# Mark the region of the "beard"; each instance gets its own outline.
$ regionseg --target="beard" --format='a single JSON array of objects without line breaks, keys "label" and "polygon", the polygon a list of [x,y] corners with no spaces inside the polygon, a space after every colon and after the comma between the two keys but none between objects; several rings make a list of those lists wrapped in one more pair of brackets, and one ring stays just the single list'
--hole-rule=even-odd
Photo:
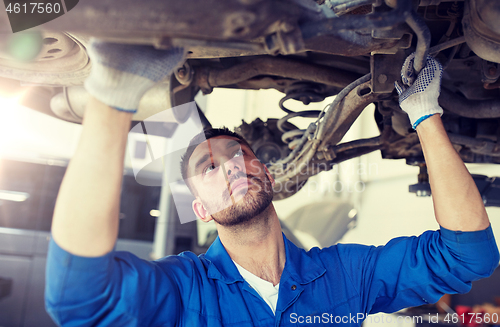
[{"label": "beard", "polygon": [[[233,181],[239,178],[249,178],[258,189],[258,191],[254,192],[248,189],[242,198],[232,205],[224,209],[215,212],[212,217],[216,223],[226,227],[244,224],[249,222],[259,215],[271,204],[273,197],[273,192],[272,185],[266,174],[264,180],[263,180],[253,175],[248,175],[240,171],[235,177]],[[231,201],[229,192],[226,188],[222,195],[222,199],[225,201]]]}]

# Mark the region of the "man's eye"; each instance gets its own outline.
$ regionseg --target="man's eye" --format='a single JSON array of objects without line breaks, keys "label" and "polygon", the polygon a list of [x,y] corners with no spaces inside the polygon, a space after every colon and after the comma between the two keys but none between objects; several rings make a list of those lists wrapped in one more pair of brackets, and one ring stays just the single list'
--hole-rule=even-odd
[{"label": "man's eye", "polygon": [[205,168],[204,173],[205,174],[207,174],[214,170],[216,169],[214,168],[216,168],[214,164],[211,164]]},{"label": "man's eye", "polygon": [[244,154],[242,150],[241,149],[237,151],[236,151],[233,156],[234,157],[238,157],[243,155]]}]

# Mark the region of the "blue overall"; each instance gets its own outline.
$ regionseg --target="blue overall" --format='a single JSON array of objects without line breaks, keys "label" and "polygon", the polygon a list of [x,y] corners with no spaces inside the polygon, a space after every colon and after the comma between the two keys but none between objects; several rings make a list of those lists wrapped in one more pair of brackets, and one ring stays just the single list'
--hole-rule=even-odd
[{"label": "blue overall", "polygon": [[100,257],[90,258],[75,256],[61,249],[53,240],[50,244],[46,277],[46,309],[56,322],[64,326],[228,326],[321,326],[340,324],[348,326],[359,326],[368,313],[393,312],[406,307],[436,302],[444,293],[468,293],[472,281],[489,276],[498,265],[499,255],[491,226],[481,232],[455,232],[442,228],[437,231],[428,231],[417,237],[399,237],[380,247],[351,244],[339,244],[323,249],[314,248],[307,252],[298,248],[285,237],[286,263],[280,281],[279,296],[275,316],[268,306],[241,276],[218,237],[205,254],[197,256],[189,251],[150,262],[139,259],[130,253],[114,251]]}]

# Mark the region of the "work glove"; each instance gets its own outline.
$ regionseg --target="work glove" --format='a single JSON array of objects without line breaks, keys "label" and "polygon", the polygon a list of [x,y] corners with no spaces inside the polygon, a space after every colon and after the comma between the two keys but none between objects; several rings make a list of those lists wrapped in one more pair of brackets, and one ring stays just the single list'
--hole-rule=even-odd
[{"label": "work glove", "polygon": [[401,71],[402,83],[395,82],[395,86],[399,96],[399,102],[400,106],[408,115],[413,129],[416,129],[419,123],[437,113],[443,115],[443,110],[438,103],[438,99],[440,92],[440,86],[443,69],[439,62],[430,56],[427,57],[426,64],[417,77],[413,68],[415,54],[413,53],[406,58]]},{"label": "work glove", "polygon": [[119,110],[134,113],[138,110],[140,99],[153,85],[169,76],[175,68],[184,62],[185,54],[183,48],[170,48],[166,50],[158,50],[150,46],[129,45],[104,42],[96,39],[92,39],[87,51],[92,63],[91,73],[84,83],[85,88],[90,94],[103,103]]}]

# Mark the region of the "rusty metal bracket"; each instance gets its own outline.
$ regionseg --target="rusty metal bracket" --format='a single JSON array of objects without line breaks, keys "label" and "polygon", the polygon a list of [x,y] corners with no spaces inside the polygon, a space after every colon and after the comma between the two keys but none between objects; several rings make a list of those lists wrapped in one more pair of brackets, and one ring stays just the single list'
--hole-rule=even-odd
[{"label": "rusty metal bracket", "polygon": [[403,49],[393,55],[377,54],[372,55],[370,65],[371,63],[372,85],[371,85],[373,93],[391,93],[394,89],[394,82],[400,78],[400,68],[403,64],[406,57]]}]

